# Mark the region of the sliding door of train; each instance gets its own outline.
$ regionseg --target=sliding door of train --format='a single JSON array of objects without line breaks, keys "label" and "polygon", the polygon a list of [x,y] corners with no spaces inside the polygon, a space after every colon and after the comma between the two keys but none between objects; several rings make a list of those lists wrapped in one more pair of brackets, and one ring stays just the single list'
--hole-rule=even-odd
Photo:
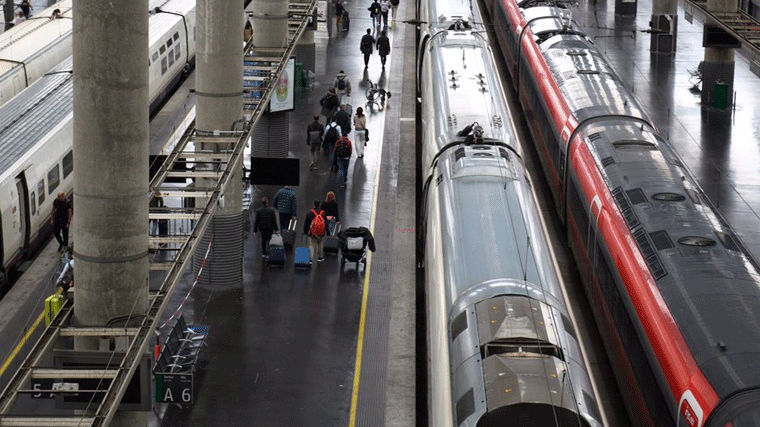
[{"label": "sliding door of train", "polygon": [[30,231],[30,227],[29,194],[24,172],[16,177],[16,184],[17,196],[13,208],[18,214],[18,234],[23,242],[20,248],[24,254],[27,250],[29,245]]}]

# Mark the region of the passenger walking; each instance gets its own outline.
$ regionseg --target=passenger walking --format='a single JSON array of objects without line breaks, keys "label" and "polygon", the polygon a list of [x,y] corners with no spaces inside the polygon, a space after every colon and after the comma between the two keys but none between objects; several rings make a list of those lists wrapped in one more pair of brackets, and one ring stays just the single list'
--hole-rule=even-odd
[{"label": "passenger walking", "polygon": [[395,26],[397,9],[399,5],[399,0],[390,0],[392,13],[392,28],[396,27]]},{"label": "passenger walking", "polygon": [[278,233],[277,219],[277,215],[274,209],[268,206],[268,197],[262,197],[261,201],[262,207],[257,210],[253,230],[256,237],[260,232],[261,240],[262,258],[266,258],[268,253],[268,245],[273,233]]},{"label": "passenger walking", "polygon": [[245,26],[244,29],[244,42],[248,42],[251,39],[253,35],[253,30],[252,25],[250,21],[246,20]]},{"label": "passenger walking", "polygon": [[365,69],[368,68],[368,64],[370,57],[373,52],[373,47],[375,43],[375,40],[371,33],[372,33],[372,30],[368,28],[365,35],[362,38],[360,42],[360,50],[364,55]]},{"label": "passenger walking", "polygon": [[358,159],[359,158],[364,158],[363,152],[366,145],[367,138],[366,117],[363,113],[363,107],[358,107],[355,114],[353,118],[354,130],[355,130],[354,137],[356,142],[355,146]]},{"label": "passenger walking", "polygon": [[317,167],[318,153],[321,146],[324,133],[324,126],[319,121],[319,115],[314,115],[314,121],[307,126],[307,143],[310,147],[311,161],[310,168],[314,168]]},{"label": "passenger walking", "polygon": [[346,110],[346,104],[341,104],[339,111],[335,114],[334,119],[335,123],[340,127],[342,136],[347,136],[351,131],[351,121],[349,113]]},{"label": "passenger walking", "polygon": [[332,191],[328,191],[326,195],[325,199],[321,204],[319,208],[320,210],[324,211],[325,218],[328,224],[328,233],[332,235],[332,228],[330,227],[335,227],[336,224],[340,222],[338,205],[336,199],[336,194]]},{"label": "passenger walking", "polygon": [[23,13],[25,18],[28,19],[31,15],[31,11],[33,7],[28,0],[23,0],[19,6]]},{"label": "passenger walking", "polygon": [[321,114],[326,117],[326,122],[329,122],[337,110],[340,104],[340,100],[336,92],[335,87],[330,87],[327,92],[320,101],[321,109]]},{"label": "passenger walking", "polygon": [[391,48],[389,39],[386,34],[386,31],[382,31],[380,36],[377,40],[377,44],[378,50],[381,60],[382,68],[385,69],[386,60]]},{"label": "passenger walking", "polygon": [[307,215],[304,222],[304,226],[303,230],[304,234],[310,236],[310,253],[311,257],[310,262],[313,262],[313,257],[317,256],[317,261],[320,262],[324,261],[323,239],[325,235],[326,226],[323,211],[319,209],[320,203],[319,199],[314,201],[314,206]]},{"label": "passenger walking", "polygon": [[380,0],[381,13],[382,19],[383,20],[382,25],[386,28],[386,30],[389,25],[388,18],[388,13],[390,9],[391,5],[389,1],[390,0]]},{"label": "passenger walking", "polygon": [[291,188],[292,187],[286,185],[286,186],[277,191],[273,200],[273,206],[279,213],[280,229],[287,229],[290,219],[297,219],[297,197],[295,193]]},{"label": "passenger walking", "polygon": [[68,233],[73,213],[71,203],[67,200],[65,192],[59,192],[53,203],[53,208],[50,222],[53,227],[53,232],[55,237],[59,244],[58,251],[63,250],[68,247]]},{"label": "passenger walking", "polygon": [[377,0],[374,0],[372,4],[370,5],[368,9],[370,13],[370,15],[373,21],[373,27],[377,28],[379,26],[380,22],[381,5],[380,4]]},{"label": "passenger walking", "polygon": [[343,0],[337,0],[335,4],[336,24],[338,33],[343,31],[343,15],[345,11],[345,9],[343,5]]},{"label": "passenger walking", "polygon": [[332,153],[335,144],[341,136],[342,132],[340,127],[334,120],[329,123],[325,129],[323,144],[324,154],[330,154],[330,164],[332,165],[333,161],[332,157]]},{"label": "passenger walking", "polygon": [[350,97],[351,91],[351,84],[349,79],[342,69],[335,77],[333,84],[334,89],[335,88],[340,100],[340,103],[343,104],[347,103],[347,97]]},{"label": "passenger walking", "polygon": [[352,144],[347,136],[343,136],[336,142],[333,154],[333,161],[337,166],[339,174],[339,180],[341,188],[346,188],[347,176],[352,150]]}]

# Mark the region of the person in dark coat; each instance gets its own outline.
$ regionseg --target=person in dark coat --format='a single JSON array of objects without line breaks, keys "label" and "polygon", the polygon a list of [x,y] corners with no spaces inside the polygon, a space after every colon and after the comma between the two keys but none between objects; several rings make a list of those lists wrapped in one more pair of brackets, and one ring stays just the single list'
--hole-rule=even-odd
[{"label": "person in dark coat", "polygon": [[340,105],[340,100],[337,94],[335,87],[330,87],[327,92],[320,101],[321,108],[321,114],[326,117],[326,122],[329,122],[332,117],[335,113]]},{"label": "person in dark coat", "polygon": [[365,35],[362,38],[360,42],[360,50],[364,55],[365,70],[368,66],[369,59],[374,49],[375,40],[371,33],[373,31],[368,28]]},{"label": "person in dark coat", "polygon": [[59,243],[58,252],[68,247],[68,234],[72,216],[72,208],[70,203],[66,198],[66,192],[59,192],[53,203],[53,208],[50,222],[53,227],[53,232],[56,239]]},{"label": "person in dark coat", "polygon": [[378,50],[380,56],[383,70],[384,68],[385,70],[386,58],[390,52],[391,48],[389,39],[386,34],[386,31],[382,31],[380,36],[377,40],[377,44]]},{"label": "person in dark coat", "polygon": [[307,126],[307,143],[310,147],[311,157],[310,169],[317,166],[318,155],[322,142],[324,134],[324,126],[319,121],[319,115],[314,115],[314,121]]},{"label": "person in dark coat", "polygon": [[277,191],[273,200],[273,207],[279,212],[280,228],[282,230],[288,228],[288,221],[297,219],[297,197],[294,191],[287,185]]},{"label": "person in dark coat", "polygon": [[339,109],[335,116],[334,120],[341,129],[342,136],[347,136],[351,131],[350,117],[346,109],[346,105],[342,104]]},{"label": "person in dark coat", "polygon": [[257,210],[253,230],[256,237],[261,232],[262,257],[266,258],[268,251],[268,245],[273,233],[277,233],[277,214],[274,209],[268,206],[268,198],[264,196],[261,200],[262,207]]},{"label": "person in dark coat", "polygon": [[332,191],[328,191],[324,200],[319,207],[320,210],[324,211],[325,219],[329,226],[329,231],[331,231],[340,220],[339,217],[339,208],[336,199],[336,194]]}]

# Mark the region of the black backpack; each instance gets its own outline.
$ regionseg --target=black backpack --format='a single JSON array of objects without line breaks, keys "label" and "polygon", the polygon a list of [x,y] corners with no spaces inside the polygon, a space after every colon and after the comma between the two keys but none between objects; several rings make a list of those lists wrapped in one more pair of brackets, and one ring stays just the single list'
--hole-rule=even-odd
[{"label": "black backpack", "polygon": [[338,77],[338,81],[337,88],[340,90],[345,90],[346,88],[346,86],[345,77]]},{"label": "black backpack", "polygon": [[343,137],[337,143],[335,151],[337,157],[341,158],[345,158],[350,157],[350,149],[347,138]]},{"label": "black backpack", "polygon": [[324,139],[325,143],[332,144],[336,141],[337,141],[340,136],[337,131],[337,127],[333,126],[331,126],[327,131],[324,136]]}]

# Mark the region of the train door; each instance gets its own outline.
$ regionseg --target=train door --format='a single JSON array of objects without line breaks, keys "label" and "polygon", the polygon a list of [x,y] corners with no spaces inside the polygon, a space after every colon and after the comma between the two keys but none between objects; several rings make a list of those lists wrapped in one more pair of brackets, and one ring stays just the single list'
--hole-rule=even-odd
[{"label": "train door", "polygon": [[16,177],[17,201],[14,207],[18,211],[19,219],[19,227],[18,231],[23,240],[21,248],[23,254],[27,251],[29,243],[30,233],[30,220],[28,189],[24,175],[23,173]]},{"label": "train door", "polygon": [[599,228],[599,217],[600,219],[602,205],[601,200],[598,195],[595,195],[590,203],[589,210],[589,218],[590,220],[588,225],[586,246],[589,259],[589,265],[588,278],[590,279],[594,277],[597,264],[599,251],[597,247],[597,235]]}]

